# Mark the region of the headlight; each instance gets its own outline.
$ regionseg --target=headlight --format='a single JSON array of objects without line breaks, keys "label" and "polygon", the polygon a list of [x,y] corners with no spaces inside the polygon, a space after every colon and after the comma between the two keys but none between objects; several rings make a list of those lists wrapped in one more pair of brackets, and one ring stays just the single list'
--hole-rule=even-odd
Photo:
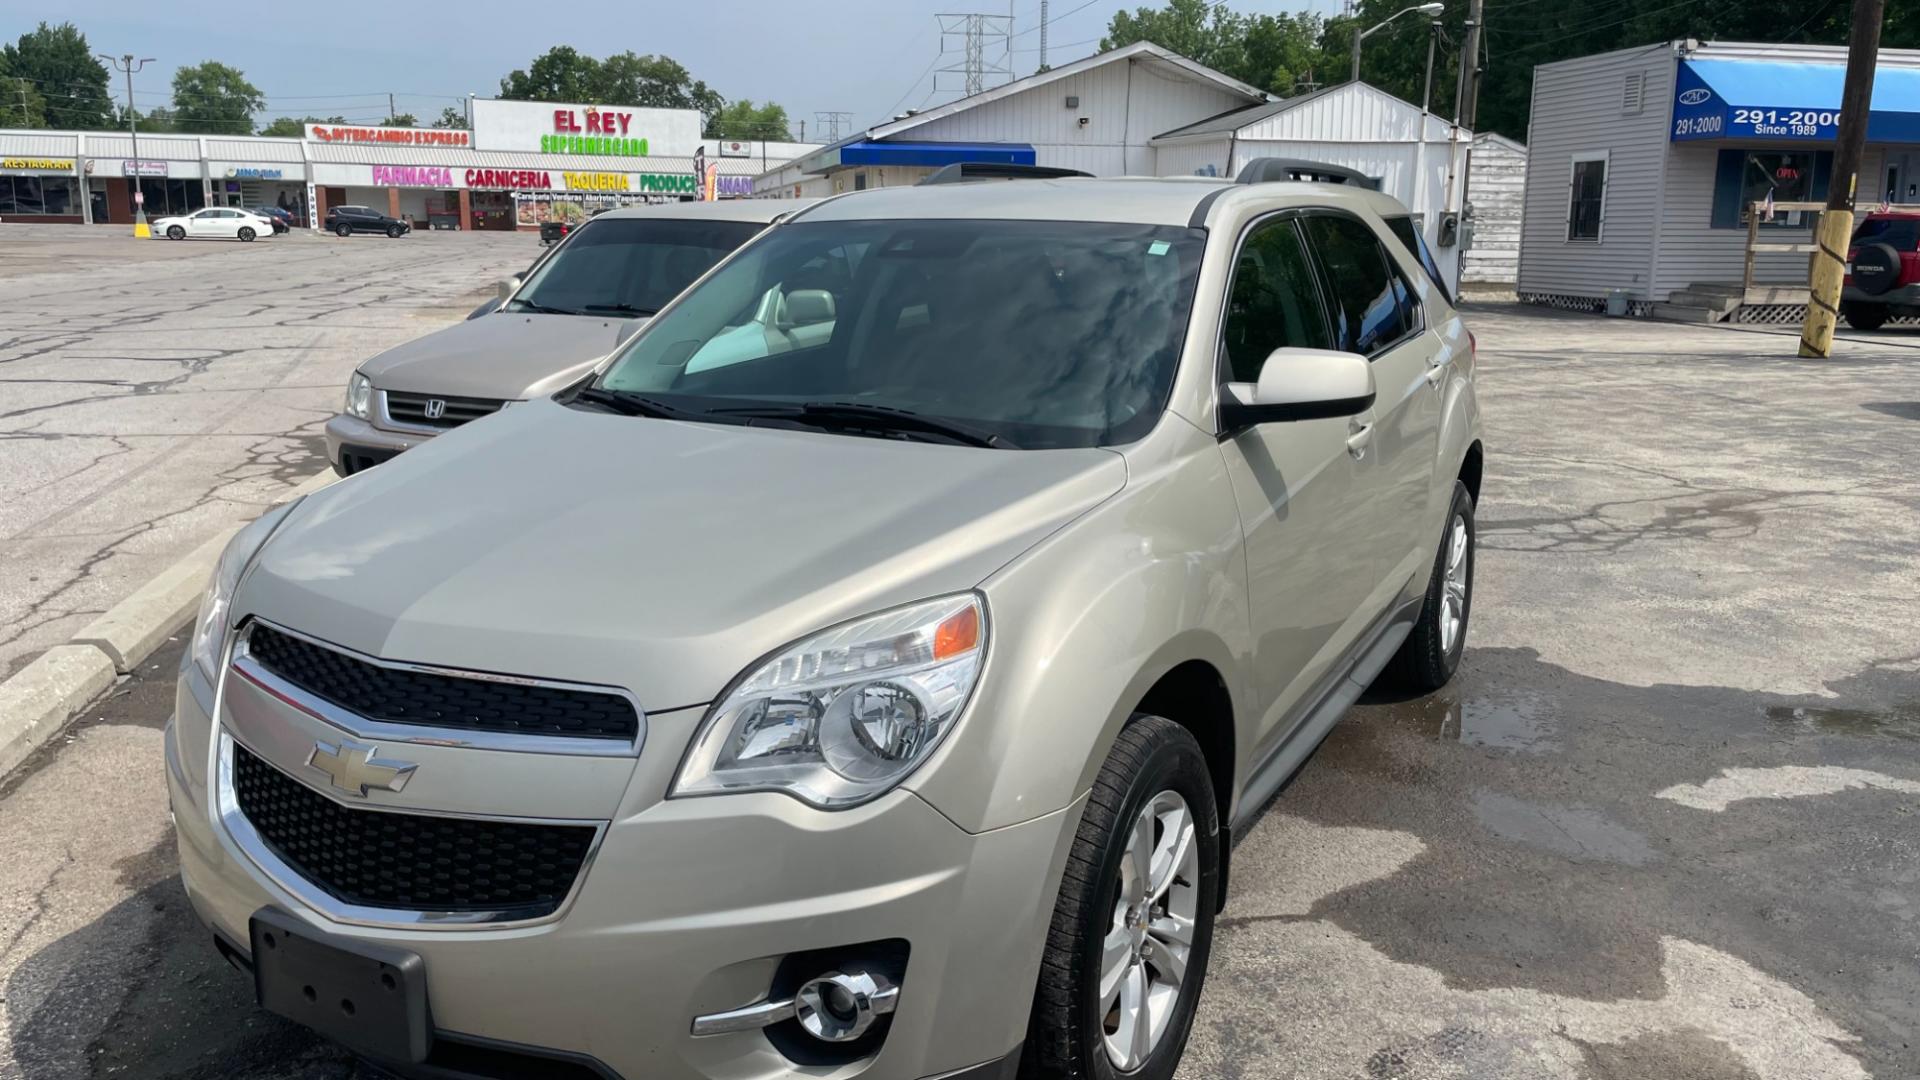
[{"label": "headlight", "polygon": [[370,402],[373,389],[369,378],[356,371],[350,377],[346,392],[344,409],[347,414],[362,419],[368,419],[370,415]]},{"label": "headlight", "polygon": [[266,540],[299,501],[294,501],[271,508],[239,531],[225,548],[217,564],[213,578],[202,600],[190,643],[190,654],[194,663],[210,682],[217,682],[217,671],[229,627],[231,601],[242,572]]},{"label": "headlight", "polygon": [[780,791],[822,809],[839,809],[864,803],[894,788],[928,758],[956,722],[971,693],[984,657],[987,625],[982,601],[973,593],[933,599],[844,624],[799,641],[742,679],[703,723],[671,792],[675,797],[745,791]]}]

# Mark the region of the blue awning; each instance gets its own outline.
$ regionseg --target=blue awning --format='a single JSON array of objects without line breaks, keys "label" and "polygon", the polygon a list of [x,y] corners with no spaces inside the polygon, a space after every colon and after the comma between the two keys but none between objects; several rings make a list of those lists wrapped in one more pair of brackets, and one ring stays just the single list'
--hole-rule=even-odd
[{"label": "blue awning", "polygon": [[[1673,142],[1702,139],[1747,138],[1833,141],[1837,136],[1845,69],[1842,64],[1721,59],[1689,59],[1680,61],[1675,93]],[[1881,67],[1876,70],[1866,138],[1882,143],[1920,143],[1920,68]]]},{"label": "blue awning", "polygon": [[918,166],[939,167],[957,163],[1036,164],[1036,155],[1032,145],[1013,143],[974,143],[859,140],[832,147],[815,155],[804,164],[807,172],[825,172],[839,167],[860,166]]}]

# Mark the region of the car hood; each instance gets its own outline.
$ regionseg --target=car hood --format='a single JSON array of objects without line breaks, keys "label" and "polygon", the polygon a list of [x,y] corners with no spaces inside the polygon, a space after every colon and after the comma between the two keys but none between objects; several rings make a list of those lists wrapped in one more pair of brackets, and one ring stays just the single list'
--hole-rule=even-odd
[{"label": "car hood", "polygon": [[370,378],[377,389],[447,396],[522,400],[551,393],[573,382],[608,354],[640,321],[610,317],[497,312],[462,322],[387,350],[362,364],[359,370]]},{"label": "car hood", "polygon": [[273,535],[239,589],[235,607],[362,652],[400,661],[628,687],[652,712],[710,701],[745,668],[775,649],[837,622],[926,597],[970,589],[1051,532],[1120,490],[1127,474],[1123,458],[1110,450],[1008,451],[819,433],[605,415],[538,400],[456,430],[307,498]]}]

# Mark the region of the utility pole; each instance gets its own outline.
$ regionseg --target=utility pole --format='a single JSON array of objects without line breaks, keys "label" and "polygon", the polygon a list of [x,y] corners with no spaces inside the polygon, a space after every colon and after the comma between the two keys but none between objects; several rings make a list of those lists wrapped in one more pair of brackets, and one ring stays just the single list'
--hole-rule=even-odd
[{"label": "utility pole", "polygon": [[1477,101],[1481,72],[1479,61],[1484,18],[1483,0],[1469,0],[1463,47],[1456,94],[1456,124],[1470,132],[1476,123]]},{"label": "utility pole", "polygon": [[1837,318],[1846,254],[1852,233],[1857,174],[1866,139],[1874,76],[1886,0],[1854,0],[1849,48],[1833,169],[1826,206],[1817,231],[1817,243],[1810,271],[1809,300],[1798,356],[1805,358],[1825,358],[1830,355]]},{"label": "utility pole", "polygon": [[137,114],[134,104],[132,76],[150,62],[154,62],[154,58],[136,59],[130,52],[117,58],[104,54],[97,54],[126,76],[129,132],[132,144],[132,183],[135,220],[133,235],[137,238],[149,238],[151,231],[144,210],[144,193],[142,189],[144,165],[138,152],[137,129]]},{"label": "utility pole", "polygon": [[1041,0],[1039,10],[1038,70],[1043,71],[1047,70],[1049,6],[1048,0]]},{"label": "utility pole", "polygon": [[391,125],[395,116],[395,101],[394,94],[389,91],[389,107],[388,124]]}]

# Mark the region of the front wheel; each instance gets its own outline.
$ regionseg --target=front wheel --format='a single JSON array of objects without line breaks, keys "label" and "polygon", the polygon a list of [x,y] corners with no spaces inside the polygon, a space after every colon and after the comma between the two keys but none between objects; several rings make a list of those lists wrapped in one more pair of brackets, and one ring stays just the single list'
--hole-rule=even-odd
[{"label": "front wheel", "polygon": [[402,227],[398,225],[391,225],[386,231],[389,238],[397,239],[403,235],[404,231]]},{"label": "front wheel", "polygon": [[1889,308],[1885,305],[1849,302],[1841,304],[1841,313],[1850,327],[1866,331],[1878,330],[1887,322],[1889,317]]},{"label": "front wheel", "polygon": [[186,234],[183,227],[176,225],[168,228],[166,232],[167,237],[172,240],[184,240]]},{"label": "front wheel", "polygon": [[1215,798],[1204,754],[1192,734],[1171,720],[1137,713],[1122,730],[1093,785],[1071,850],[1048,933],[1020,1075],[1028,1080],[1113,1080],[1118,1077],[1165,1080],[1173,1075],[1187,1042],[1208,962],[1220,883],[1220,836]]},{"label": "front wheel", "polygon": [[1447,521],[1423,605],[1415,626],[1391,662],[1388,670],[1394,684],[1423,694],[1445,685],[1457,670],[1463,651],[1471,608],[1476,536],[1473,499],[1464,484],[1456,479]]},{"label": "front wheel", "polygon": [[254,240],[256,236],[255,230],[250,227],[243,227],[238,230],[237,236],[240,241],[245,242],[250,242]]}]

